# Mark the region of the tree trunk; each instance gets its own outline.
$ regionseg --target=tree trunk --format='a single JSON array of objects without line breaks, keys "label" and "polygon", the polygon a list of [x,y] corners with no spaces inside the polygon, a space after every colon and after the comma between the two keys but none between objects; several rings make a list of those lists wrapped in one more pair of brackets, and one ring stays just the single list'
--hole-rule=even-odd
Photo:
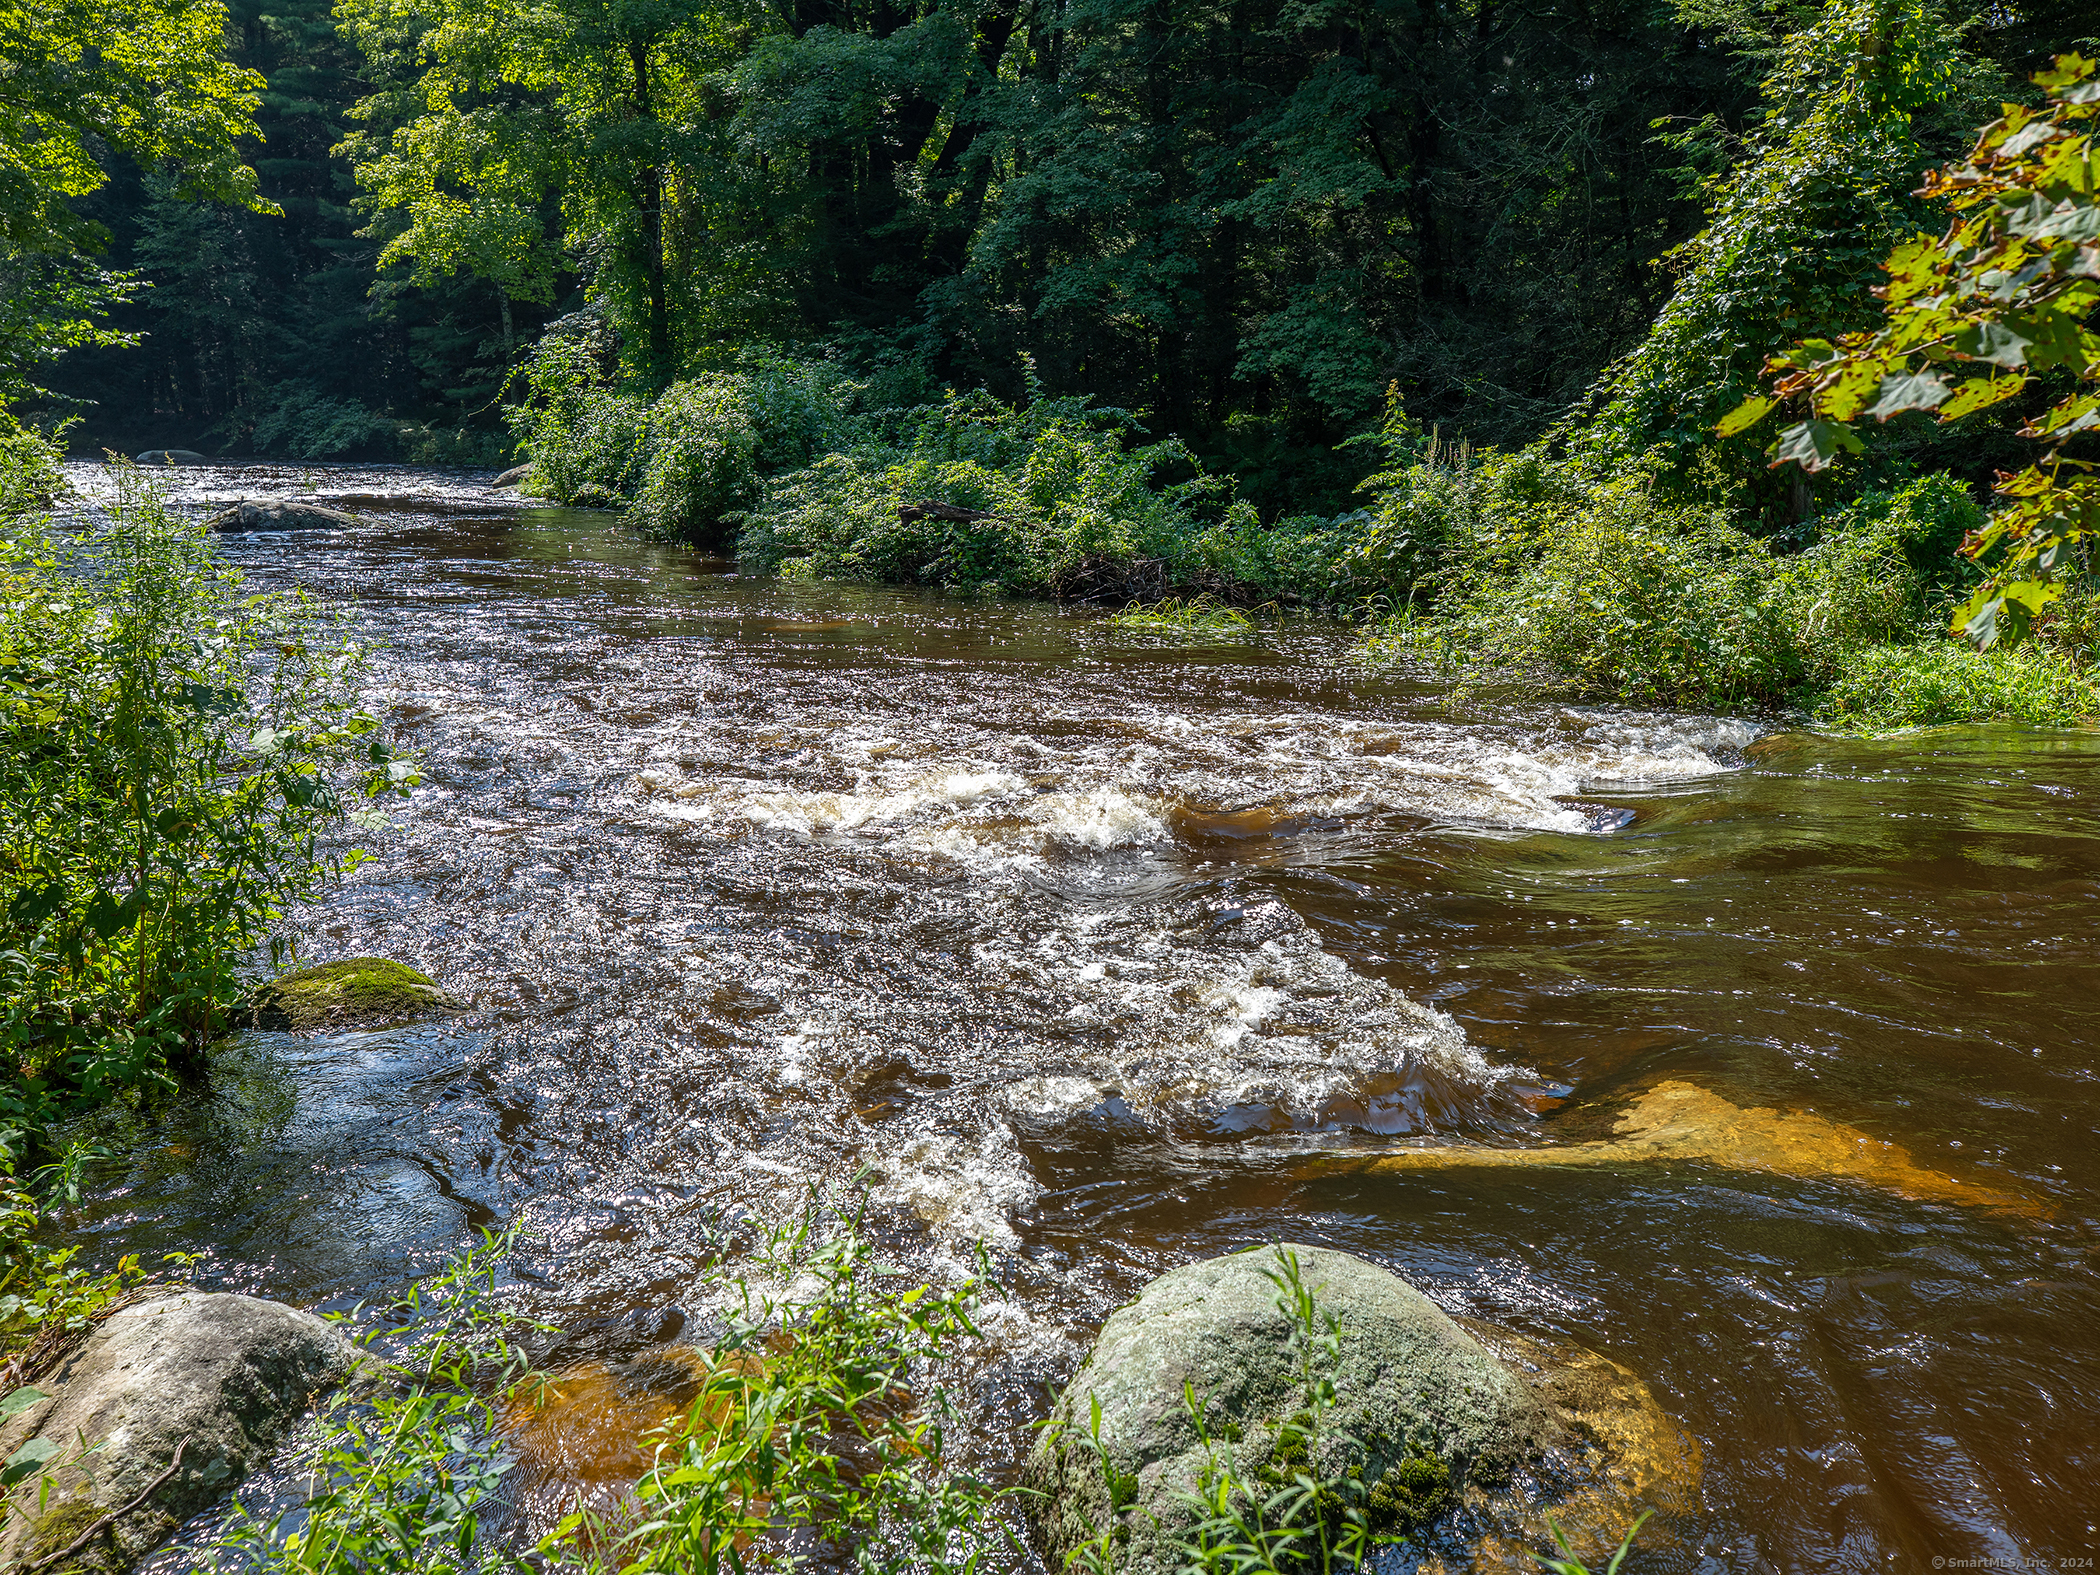
[{"label": "tree trunk", "polygon": [[[654,153],[641,169],[637,197],[643,224],[644,265],[648,300],[647,344],[652,382],[660,384],[668,380],[671,370],[671,345],[668,323],[663,236],[664,177],[660,158]],[[642,121],[655,121],[646,42],[632,39],[628,47],[634,73],[636,110]]]}]

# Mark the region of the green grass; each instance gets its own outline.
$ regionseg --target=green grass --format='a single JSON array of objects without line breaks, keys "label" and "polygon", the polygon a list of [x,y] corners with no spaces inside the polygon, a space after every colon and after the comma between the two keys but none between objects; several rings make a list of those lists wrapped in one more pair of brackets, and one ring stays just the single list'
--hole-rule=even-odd
[{"label": "green grass", "polygon": [[1206,594],[1188,598],[1169,597],[1151,604],[1134,604],[1103,620],[1108,627],[1137,632],[1170,635],[1199,640],[1242,639],[1254,633],[1255,621],[1243,611],[1221,603]]},{"label": "green grass", "polygon": [[1942,724],[2005,721],[2043,727],[2090,725],[2100,714],[2100,685],[2065,652],[2037,644],[1980,653],[1949,637],[1908,646],[1872,645],[1845,654],[1834,682],[1818,701],[1815,716],[1823,723],[1856,731],[1881,731]]}]

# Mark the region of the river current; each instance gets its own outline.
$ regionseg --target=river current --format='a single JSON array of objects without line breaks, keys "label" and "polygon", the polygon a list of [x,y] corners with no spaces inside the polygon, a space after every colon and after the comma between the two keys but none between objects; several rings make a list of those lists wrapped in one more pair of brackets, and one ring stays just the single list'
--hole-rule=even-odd
[{"label": "river current", "polygon": [[[967,1382],[976,1463],[1005,1471],[1106,1314],[1164,1268],[1267,1239],[1324,1243],[1389,1264],[1450,1311],[1599,1351],[1639,1373],[1704,1454],[1696,1500],[1630,1568],[1708,1572],[1917,1570],[1979,1558],[2067,1568],[2100,1555],[2100,1147],[2098,1143],[2100,735],[1962,727],[1859,740],[1679,714],[1486,701],[1455,709],[1434,681],[1352,666],[1345,632],[1312,622],[1207,645],[1113,629],[1096,612],[736,576],[733,564],[638,541],[605,515],[530,506],[464,477],[372,467],[181,470],[168,479],[179,504],[299,493],[363,513],[356,529],[227,537],[226,554],[257,583],[346,603],[377,650],[370,698],[423,773],[416,795],[359,836],[374,858],[299,920],[305,961],[381,953],[419,966],[472,1006],[457,1019],[368,1033],[241,1036],[218,1052],[209,1090],[130,1129],[83,1222],[93,1256],[194,1250],[204,1283],[336,1309],[398,1288],[492,1226],[520,1222],[519,1291],[599,1359],[630,1359],[705,1325],[710,1266],[814,1186],[865,1190],[888,1249],[923,1273],[962,1274],[983,1250],[1005,1286]],[[1671,1156],[1596,1165],[1374,1168],[1367,1158],[1452,1144],[1532,1149],[1569,1140],[1569,1121],[1667,1081],[1819,1120],[1948,1180],[1939,1196],[1829,1173]]]}]

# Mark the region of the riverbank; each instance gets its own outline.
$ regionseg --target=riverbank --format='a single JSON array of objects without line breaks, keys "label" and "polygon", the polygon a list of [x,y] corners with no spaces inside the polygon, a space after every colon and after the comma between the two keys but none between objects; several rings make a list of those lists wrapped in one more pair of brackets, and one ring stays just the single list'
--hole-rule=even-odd
[{"label": "riverbank", "polygon": [[2100,711],[2092,670],[2100,619],[2090,587],[2074,585],[2026,647],[1974,652],[1948,634],[1947,618],[1977,577],[1957,548],[1986,518],[1966,489],[1943,475],[1863,490],[1776,534],[1754,524],[1760,504],[1745,490],[1669,483],[1658,461],[1479,452],[1420,430],[1395,403],[1383,431],[1384,464],[1362,484],[1363,506],[1340,515],[1263,517],[1178,443],[1149,443],[1132,416],[1046,396],[1013,408],[978,393],[893,409],[834,367],[759,351],[649,401],[592,386],[584,362],[556,340],[542,347],[531,378],[539,399],[514,413],[532,463],[525,486],[558,502],[614,509],[644,533],[733,553],[752,572],[1116,606],[1172,599],[1340,616],[1363,629],[1359,661],[1424,660],[1453,681],[1587,701],[1671,705],[1869,730],[1988,720],[2079,726]]}]

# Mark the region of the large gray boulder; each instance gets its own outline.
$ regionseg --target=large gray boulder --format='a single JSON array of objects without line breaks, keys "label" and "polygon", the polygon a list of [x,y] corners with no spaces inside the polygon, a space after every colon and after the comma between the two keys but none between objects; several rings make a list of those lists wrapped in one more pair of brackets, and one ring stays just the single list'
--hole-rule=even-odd
[{"label": "large gray boulder", "polygon": [[[1545,1447],[1556,1427],[1528,1386],[1412,1286],[1382,1267],[1328,1248],[1288,1245],[1185,1265],[1151,1282],[1134,1302],[1112,1315],[1057,1407],[1025,1470],[1026,1485],[1043,1495],[1030,1505],[1053,1570],[1075,1549],[1119,1525],[1116,1569],[1136,1575],[1160,1575],[1177,1567],[1170,1548],[1192,1519],[1179,1496],[1198,1491],[1213,1449],[1229,1453],[1244,1480],[1282,1485],[1301,1468],[1326,1481],[1355,1477],[1375,1504],[1381,1531],[1420,1530],[1472,1482],[1499,1484]],[[1295,1255],[1300,1286],[1314,1295],[1316,1336],[1330,1314],[1338,1321],[1339,1345],[1330,1362],[1279,1304],[1283,1254]],[[1305,1437],[1307,1356],[1333,1383],[1335,1402],[1311,1440]],[[1090,1443],[1091,1408],[1097,1401],[1107,1472]],[[1206,1446],[1185,1397],[1190,1390],[1202,1404],[1212,1443]]]},{"label": "large gray boulder", "polygon": [[[104,1572],[127,1569],[190,1516],[233,1487],[321,1391],[344,1378],[355,1359],[355,1347],[323,1319],[278,1303],[230,1294],[185,1293],[124,1306],[102,1322],[74,1354],[35,1387],[49,1396],[0,1426],[0,1458],[12,1458],[34,1439],[51,1446],[49,1491],[40,1507],[36,1477],[15,1487],[13,1511],[0,1535],[0,1568],[30,1567],[61,1554],[50,1569]],[[93,1452],[77,1465],[82,1439]]]},{"label": "large gray boulder", "polygon": [[206,521],[208,528],[217,531],[264,531],[315,528],[333,529],[354,526],[359,522],[355,515],[317,505],[278,500],[261,501],[244,501],[222,510]]},{"label": "large gray boulder", "polygon": [[[1406,1568],[1532,1568],[1532,1551],[1550,1545],[1549,1514],[1585,1558],[1603,1558],[1642,1509],[1681,1512],[1695,1500],[1699,1453],[1632,1372],[1581,1348],[1534,1341],[1490,1325],[1454,1321],[1397,1275],[1342,1251],[1287,1244],[1184,1266],[1161,1276],[1107,1320],[1091,1353],[1061,1396],[1023,1471],[1029,1512],[1051,1569],[1062,1569],[1073,1552],[1107,1535],[1117,1575],[1170,1575],[1194,1519],[1185,1501],[1221,1463],[1260,1497],[1288,1486],[1300,1471],[1333,1489],[1325,1518],[1339,1530],[1341,1509],[1352,1503],[1378,1540],[1410,1544]],[[1311,1295],[1313,1339],[1281,1303],[1282,1255],[1295,1255],[1298,1287]],[[1307,1375],[1332,1384],[1332,1405],[1310,1428]],[[1204,1412],[1205,1443],[1184,1394],[1191,1390]],[[1099,1451],[1090,1433],[1093,1404],[1100,1405]],[[1323,1346],[1331,1316],[1337,1345]]]},{"label": "large gray boulder", "polygon": [[511,487],[520,487],[532,477],[533,465],[529,462],[507,469],[488,484],[493,490]]}]

